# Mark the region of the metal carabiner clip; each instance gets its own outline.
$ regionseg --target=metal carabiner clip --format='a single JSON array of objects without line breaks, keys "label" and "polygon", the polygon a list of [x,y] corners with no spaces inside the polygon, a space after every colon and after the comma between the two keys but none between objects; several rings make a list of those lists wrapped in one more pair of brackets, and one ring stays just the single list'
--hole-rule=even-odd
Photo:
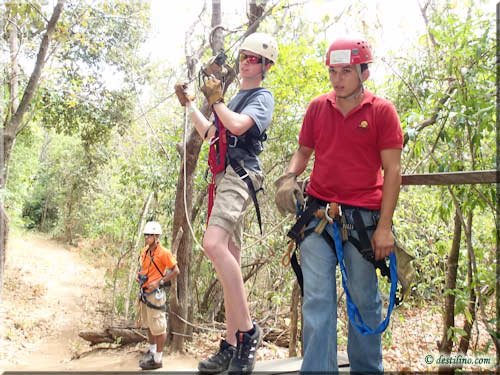
[{"label": "metal carabiner clip", "polygon": [[330,217],[328,213],[329,212],[330,204],[331,203],[327,203],[326,207],[325,208],[324,214],[327,221],[331,224],[333,223],[333,218]]}]

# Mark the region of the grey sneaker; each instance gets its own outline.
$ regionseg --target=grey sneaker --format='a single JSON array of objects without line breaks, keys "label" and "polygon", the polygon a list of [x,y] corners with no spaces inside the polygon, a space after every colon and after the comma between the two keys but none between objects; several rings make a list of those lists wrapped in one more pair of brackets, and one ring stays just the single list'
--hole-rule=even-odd
[{"label": "grey sneaker", "polygon": [[153,356],[152,356],[146,361],[138,363],[142,370],[150,370],[155,369],[162,368],[162,362],[155,362]]},{"label": "grey sneaker", "polygon": [[153,358],[153,354],[148,348],[148,350],[142,357],[139,361],[139,365],[148,361],[152,358]]},{"label": "grey sneaker", "polygon": [[198,370],[203,373],[207,373],[214,374],[226,371],[228,368],[231,360],[237,348],[231,345],[225,340],[221,340],[219,350],[218,352],[209,358],[199,362],[198,366]]},{"label": "grey sneaker", "polygon": [[237,339],[237,343],[236,352],[229,365],[228,371],[231,373],[235,372],[242,373],[251,373],[254,369],[256,357],[256,351],[261,342],[262,336],[262,331],[258,324],[254,323],[255,332],[251,335],[246,332],[237,331],[236,335]]}]

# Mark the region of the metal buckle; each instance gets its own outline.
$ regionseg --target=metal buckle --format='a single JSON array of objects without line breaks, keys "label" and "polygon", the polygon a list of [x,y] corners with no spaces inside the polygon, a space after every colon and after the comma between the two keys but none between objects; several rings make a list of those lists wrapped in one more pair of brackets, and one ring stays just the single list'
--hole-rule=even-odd
[{"label": "metal buckle", "polygon": [[[228,141],[227,146],[231,148],[235,148],[238,142],[238,137],[235,136],[231,134],[228,134],[227,139]],[[231,139],[234,140],[234,144],[230,142]]]}]

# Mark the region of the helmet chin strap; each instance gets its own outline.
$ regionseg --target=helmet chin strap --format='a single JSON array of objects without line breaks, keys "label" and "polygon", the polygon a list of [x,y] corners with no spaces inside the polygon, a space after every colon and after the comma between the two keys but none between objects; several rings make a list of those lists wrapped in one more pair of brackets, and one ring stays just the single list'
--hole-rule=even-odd
[{"label": "helmet chin strap", "polygon": [[262,80],[266,79],[265,78],[265,72],[266,58],[262,56],[261,71],[262,69]]}]

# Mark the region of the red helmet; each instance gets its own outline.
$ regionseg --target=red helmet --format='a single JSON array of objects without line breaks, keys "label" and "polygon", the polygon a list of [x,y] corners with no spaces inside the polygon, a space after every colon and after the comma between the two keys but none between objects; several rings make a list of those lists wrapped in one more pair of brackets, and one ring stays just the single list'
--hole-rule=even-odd
[{"label": "red helmet", "polygon": [[372,54],[370,46],[367,41],[360,39],[337,39],[332,43],[328,49],[325,62],[327,66],[348,65],[352,65],[370,63],[372,62]]}]

